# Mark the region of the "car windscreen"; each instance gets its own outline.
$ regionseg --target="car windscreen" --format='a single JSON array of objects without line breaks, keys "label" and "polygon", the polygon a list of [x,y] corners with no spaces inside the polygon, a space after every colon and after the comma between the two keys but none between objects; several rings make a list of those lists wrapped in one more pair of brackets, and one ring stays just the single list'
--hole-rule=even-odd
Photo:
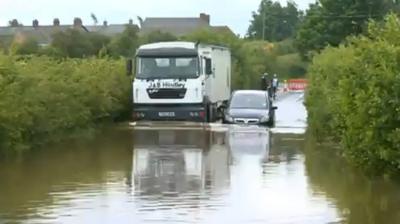
[{"label": "car windscreen", "polygon": [[266,95],[260,94],[235,94],[231,100],[230,104],[230,108],[239,108],[258,109],[267,109],[268,107],[267,99]]},{"label": "car windscreen", "polygon": [[169,79],[192,78],[197,78],[199,74],[199,65],[197,57],[162,57],[158,58],[148,57],[138,58],[138,67],[137,78],[146,79],[150,79],[154,78],[161,79]]}]

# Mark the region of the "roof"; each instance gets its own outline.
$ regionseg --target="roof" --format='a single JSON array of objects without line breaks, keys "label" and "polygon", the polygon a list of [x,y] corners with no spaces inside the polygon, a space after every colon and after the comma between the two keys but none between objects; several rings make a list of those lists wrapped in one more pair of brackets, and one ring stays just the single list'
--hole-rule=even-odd
[{"label": "roof", "polygon": [[200,18],[193,17],[189,17],[185,18],[186,17],[178,18],[168,18],[164,17],[154,18],[149,17],[151,18],[146,18],[143,22],[142,27],[150,28],[169,27],[173,27],[177,26],[184,27],[197,27],[202,26],[207,27],[209,24],[207,22]]},{"label": "roof", "polygon": [[181,36],[186,35],[195,31],[199,29],[204,28],[210,27],[208,23],[204,20],[200,18],[165,18],[159,17],[161,18],[146,18],[143,22],[141,26],[141,32],[145,34],[150,32],[159,31],[172,34],[176,36]]},{"label": "roof", "polygon": [[[98,26],[91,25],[93,26],[85,26],[86,29],[90,32],[94,32],[108,36],[114,36],[123,32],[126,28],[127,24],[110,24],[112,25],[103,26],[105,25],[100,26],[96,25]],[[136,25],[132,25],[134,26],[138,29],[140,28]]]},{"label": "roof", "polygon": [[185,42],[178,41],[174,42],[165,42],[149,44],[141,46],[137,51],[137,56],[142,57],[153,57],[157,56],[162,57],[172,57],[176,56],[181,57],[194,57],[198,56],[198,52],[196,48],[196,44],[191,42]]},{"label": "roof", "polygon": [[212,31],[220,33],[228,33],[234,35],[236,34],[227,26],[212,26],[210,27]]},{"label": "roof", "polygon": [[51,42],[52,36],[55,33],[59,31],[64,31],[68,29],[73,28],[73,26],[69,25],[62,25],[60,26],[43,26],[35,27],[31,26],[9,27],[0,27],[0,38],[3,39],[12,36],[20,35],[27,36],[34,38],[40,44],[48,44]]},{"label": "roof", "polygon": [[[45,26],[41,26],[35,27],[31,26],[9,27],[0,27],[0,39],[7,39],[12,38],[17,35],[29,36],[37,40],[39,44],[44,45],[49,44],[52,40],[52,35],[57,32],[61,31],[65,31],[75,27],[72,25],[62,25],[58,26],[50,25]],[[119,24],[117,25],[111,25],[103,26],[105,25],[92,26],[94,25],[88,26],[80,26],[81,30],[87,32],[93,32],[101,34],[108,36],[114,36],[121,33],[125,30],[127,24]],[[135,26],[139,29],[138,25],[133,25]]]},{"label": "roof", "polygon": [[167,42],[155,43],[143,45],[139,48],[142,49],[154,49],[163,47],[170,48],[181,48],[194,49],[196,48],[195,43],[191,42],[175,41],[173,42]]}]

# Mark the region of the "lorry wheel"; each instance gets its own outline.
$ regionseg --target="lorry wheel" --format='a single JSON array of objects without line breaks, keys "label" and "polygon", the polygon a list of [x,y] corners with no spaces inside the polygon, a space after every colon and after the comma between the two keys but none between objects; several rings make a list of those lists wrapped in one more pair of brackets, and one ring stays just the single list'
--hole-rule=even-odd
[{"label": "lorry wheel", "polygon": [[212,105],[210,105],[206,108],[208,108],[207,111],[207,122],[211,123],[215,121],[215,112],[214,108],[216,108]]},{"label": "lorry wheel", "polygon": [[273,127],[275,126],[275,113],[273,113],[273,115],[271,119],[269,120],[267,125],[272,128]]}]

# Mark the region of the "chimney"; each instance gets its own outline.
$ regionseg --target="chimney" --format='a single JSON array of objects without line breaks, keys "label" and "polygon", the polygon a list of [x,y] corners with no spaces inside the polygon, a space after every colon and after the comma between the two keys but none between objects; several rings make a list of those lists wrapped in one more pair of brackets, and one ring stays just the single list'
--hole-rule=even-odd
[{"label": "chimney", "polygon": [[210,15],[209,15],[205,13],[201,13],[200,15],[200,19],[205,22],[209,25],[210,25]]},{"label": "chimney", "polygon": [[133,25],[133,20],[131,19],[129,19],[129,25]]},{"label": "chimney", "polygon": [[103,21],[103,26],[106,27],[108,26],[108,22],[106,21],[107,20]]},{"label": "chimney", "polygon": [[60,26],[60,20],[57,18],[56,17],[53,21],[53,26]]},{"label": "chimney", "polygon": [[38,28],[39,26],[39,21],[36,19],[32,21],[32,25],[34,28]]},{"label": "chimney", "polygon": [[75,19],[74,17],[73,26],[75,27],[79,27],[77,28],[82,27],[83,24],[81,18],[76,17]]}]

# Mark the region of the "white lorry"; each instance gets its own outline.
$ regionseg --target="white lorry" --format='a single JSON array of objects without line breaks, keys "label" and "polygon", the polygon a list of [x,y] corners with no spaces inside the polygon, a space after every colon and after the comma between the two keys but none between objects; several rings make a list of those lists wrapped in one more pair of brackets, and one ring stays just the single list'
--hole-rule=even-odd
[{"label": "white lorry", "polygon": [[224,47],[199,43],[185,42],[160,42],[141,46],[137,51],[136,56],[136,75],[133,84],[133,119],[136,121],[146,121],[169,120],[186,121],[213,122],[217,120],[219,116],[219,107],[229,100],[231,92],[231,54],[229,49]]}]

